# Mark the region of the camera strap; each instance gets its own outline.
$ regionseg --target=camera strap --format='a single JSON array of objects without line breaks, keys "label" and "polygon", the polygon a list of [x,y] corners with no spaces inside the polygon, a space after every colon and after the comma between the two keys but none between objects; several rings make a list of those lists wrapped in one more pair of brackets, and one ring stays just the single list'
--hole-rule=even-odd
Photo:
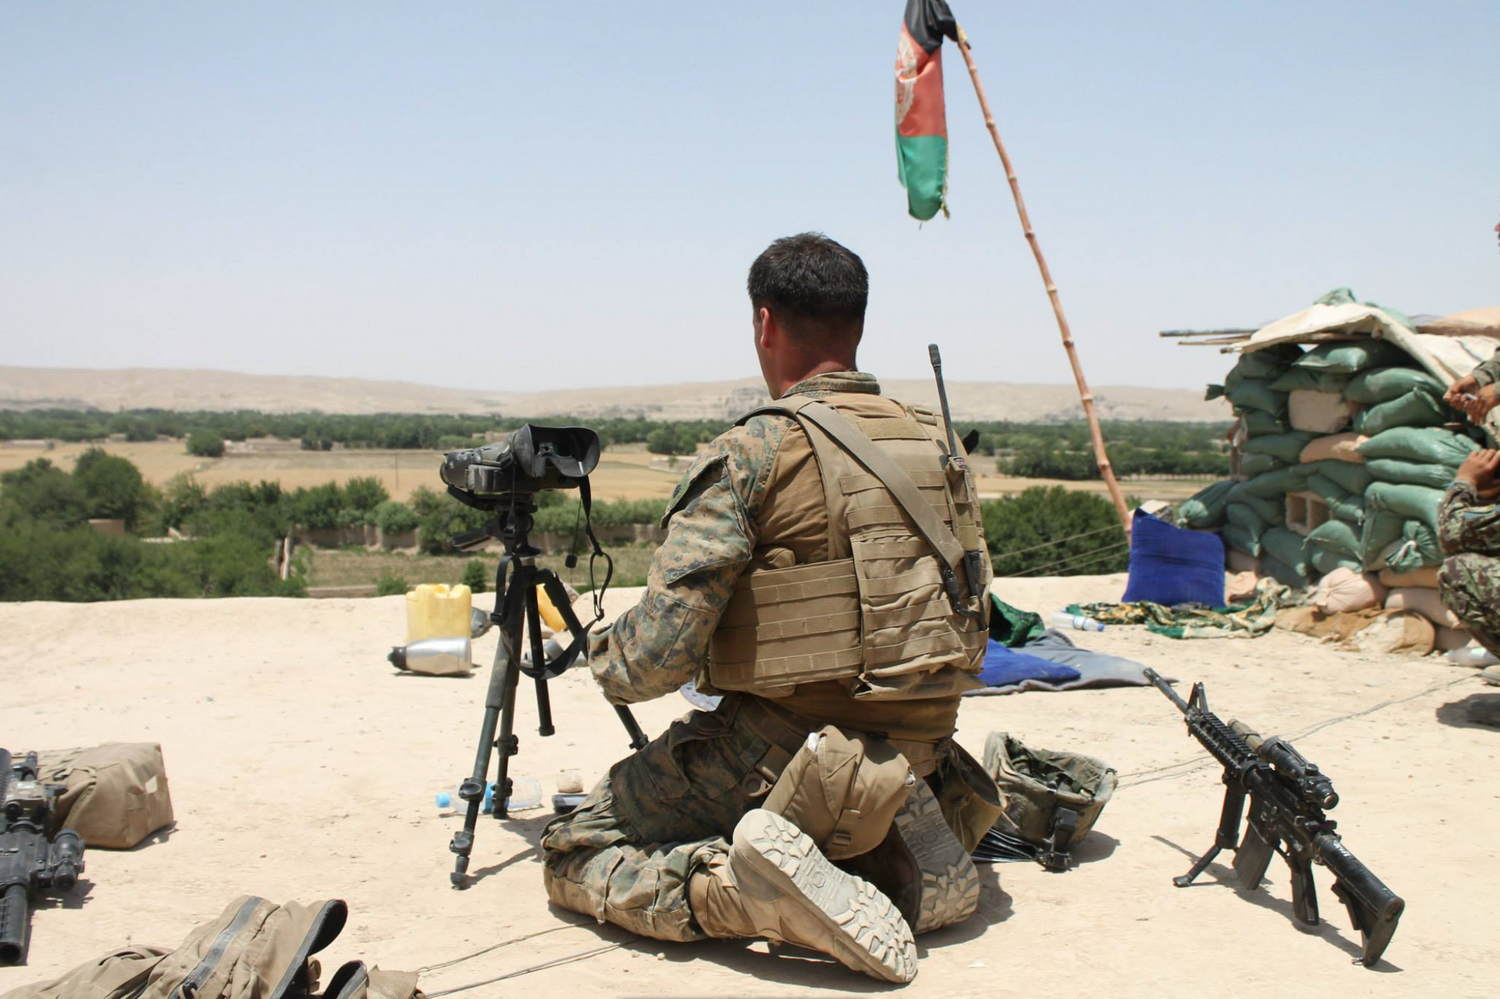
[{"label": "camera strap", "polygon": [[595,583],[595,560],[603,556],[606,564],[604,583],[594,588],[593,600],[596,617],[583,628],[585,634],[604,617],[604,597],[613,575],[613,559],[603,549],[594,532],[591,518],[592,498],[589,478],[585,475],[579,483],[580,501],[583,513],[584,529],[591,546],[589,561],[590,585]]}]

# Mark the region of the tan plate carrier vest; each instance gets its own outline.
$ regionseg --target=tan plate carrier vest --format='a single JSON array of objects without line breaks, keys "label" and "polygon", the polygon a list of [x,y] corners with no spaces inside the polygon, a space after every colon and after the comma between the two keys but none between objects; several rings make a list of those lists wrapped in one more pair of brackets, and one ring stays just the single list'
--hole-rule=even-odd
[{"label": "tan plate carrier vest", "polygon": [[[948,695],[974,685],[971,678],[980,668],[988,635],[988,590],[992,573],[972,481],[962,456],[948,456],[939,422],[931,412],[908,406],[900,417],[853,419],[811,398],[793,398],[758,408],[740,421],[762,414],[792,416],[808,435],[821,476],[829,517],[829,561],[782,568],[751,568],[742,575],[711,641],[708,676],[713,687],[773,697],[790,695],[799,683],[847,680],[854,697],[911,698]],[[980,566],[979,579],[968,579],[965,553],[979,553],[968,561]],[[963,683],[955,685],[950,667],[961,671]]]}]

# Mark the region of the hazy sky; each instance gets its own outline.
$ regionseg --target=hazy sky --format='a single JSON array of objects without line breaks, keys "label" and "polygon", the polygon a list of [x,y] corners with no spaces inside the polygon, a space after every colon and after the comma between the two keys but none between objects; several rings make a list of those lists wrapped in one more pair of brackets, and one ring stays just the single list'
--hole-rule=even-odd
[{"label": "hazy sky", "polygon": [[[958,51],[944,46],[951,157],[948,220],[911,221],[895,176],[892,71],[903,2],[618,3],[64,3],[0,1],[0,364],[91,367],[162,366],[396,379],[465,387],[540,388],[723,379],[755,374],[743,280],[750,260],[775,236],[819,228],[862,254],[873,280],[862,367],[890,377],[924,375],[926,342],[942,342],[950,378],[1054,382],[1070,379],[1054,325]],[[1291,312],[1336,285],[1413,313],[1500,305],[1500,257],[1492,230],[1500,211],[1500,2],[986,2],[955,0],[1079,341],[1084,367],[1093,383],[1196,387],[1224,370],[1218,352],[1158,341],[1157,329],[1257,323]]]}]

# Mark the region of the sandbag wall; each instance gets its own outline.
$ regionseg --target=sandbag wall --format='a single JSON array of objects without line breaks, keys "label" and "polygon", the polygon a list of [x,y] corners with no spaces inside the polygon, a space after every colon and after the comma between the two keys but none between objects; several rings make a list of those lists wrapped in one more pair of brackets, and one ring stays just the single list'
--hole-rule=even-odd
[{"label": "sandbag wall", "polygon": [[1189,527],[1220,530],[1234,570],[1250,568],[1300,588],[1339,568],[1368,575],[1372,592],[1383,593],[1387,608],[1417,610],[1441,628],[1457,628],[1457,619],[1442,607],[1435,588],[1442,555],[1437,536],[1437,511],[1444,489],[1467,454],[1480,446],[1467,436],[1444,429],[1443,422],[1463,419],[1441,401],[1446,386],[1392,342],[1362,339],[1323,344],[1308,350],[1285,344],[1242,355],[1221,386],[1210,386],[1209,397],[1227,396],[1236,414],[1231,466],[1236,478],[1210,486],[1179,507],[1179,518]]}]

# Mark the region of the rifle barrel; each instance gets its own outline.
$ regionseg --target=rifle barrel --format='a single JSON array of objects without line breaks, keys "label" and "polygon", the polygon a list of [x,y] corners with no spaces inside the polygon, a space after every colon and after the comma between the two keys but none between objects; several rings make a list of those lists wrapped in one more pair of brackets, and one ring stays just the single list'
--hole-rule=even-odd
[{"label": "rifle barrel", "polygon": [[1189,706],[1154,669],[1148,667],[1143,672],[1144,677],[1160,690],[1168,699],[1172,701],[1183,715],[1189,712]]}]

